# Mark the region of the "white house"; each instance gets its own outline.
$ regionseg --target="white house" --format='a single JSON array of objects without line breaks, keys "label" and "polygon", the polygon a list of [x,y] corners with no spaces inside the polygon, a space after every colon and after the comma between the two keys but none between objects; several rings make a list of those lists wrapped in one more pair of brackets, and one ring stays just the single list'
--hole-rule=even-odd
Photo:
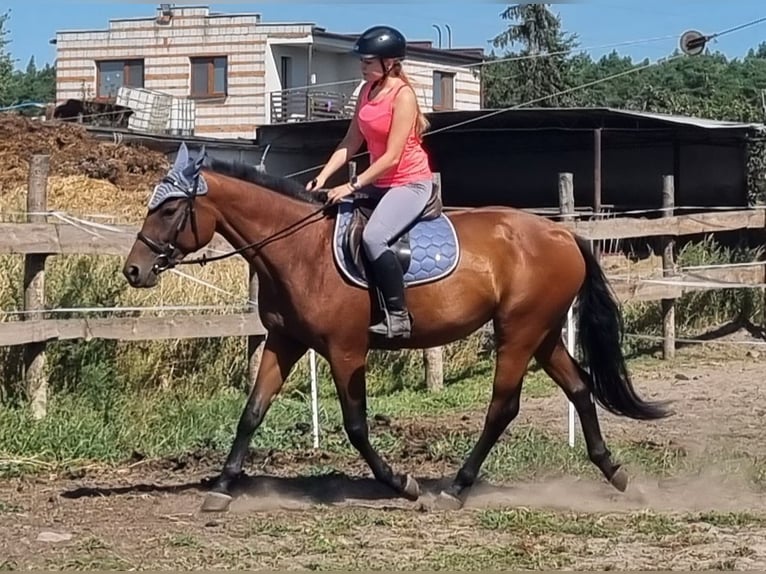
[{"label": "white house", "polygon": [[[70,30],[57,32],[55,40],[57,60],[57,105],[71,99],[122,103],[116,99],[120,92],[132,94],[132,102],[157,96],[171,96],[176,106],[183,104],[191,110],[193,135],[224,138],[254,138],[257,126],[272,123],[342,117],[351,111],[360,80],[359,61],[349,52],[356,36],[332,33],[311,23],[264,23],[258,13],[211,13],[206,6],[174,6],[163,3],[151,17],[111,20],[107,30]],[[411,42],[405,67],[425,111],[454,109],[469,110],[481,108],[481,73],[482,49],[436,49],[428,42]]]}]

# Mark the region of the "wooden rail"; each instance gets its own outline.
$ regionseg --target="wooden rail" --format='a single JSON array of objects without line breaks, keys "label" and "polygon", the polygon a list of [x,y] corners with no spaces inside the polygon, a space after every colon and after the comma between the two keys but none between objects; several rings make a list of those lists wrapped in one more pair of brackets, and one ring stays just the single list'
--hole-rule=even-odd
[{"label": "wooden rail", "polygon": [[180,339],[237,336],[264,336],[266,332],[256,313],[244,312],[235,314],[151,317],[106,318],[31,319],[23,321],[12,321],[0,323],[0,345],[7,346],[47,342],[58,340],[91,339],[95,338],[132,341],[147,340]]},{"label": "wooden rail", "polygon": [[[607,276],[617,296],[623,303],[639,301],[654,301],[666,299],[676,299],[687,293],[716,289],[740,288],[744,285],[758,286],[763,284],[766,273],[766,263],[759,263],[752,266],[731,268],[714,268],[702,270],[693,273],[689,272],[677,272],[671,277],[641,278],[628,278]],[[684,285],[677,285],[672,283],[684,283]]]},{"label": "wooden rail", "polygon": [[766,225],[766,209],[746,209],[726,212],[708,212],[686,215],[676,215],[654,219],[627,217],[620,217],[612,219],[589,221],[564,221],[560,223],[576,231],[580,235],[592,240],[623,239],[641,237],[680,236],[709,233],[717,233],[745,229],[763,229]]},{"label": "wooden rail", "polygon": [[[138,226],[124,225],[110,225],[110,231],[98,228],[75,227],[71,224],[60,222],[49,223],[0,223],[0,254],[62,254],[127,256],[139,229]],[[215,234],[213,241],[204,249],[199,251],[197,255],[204,253],[211,255],[215,254],[215,250],[227,251],[232,249],[231,245],[220,236]]]}]

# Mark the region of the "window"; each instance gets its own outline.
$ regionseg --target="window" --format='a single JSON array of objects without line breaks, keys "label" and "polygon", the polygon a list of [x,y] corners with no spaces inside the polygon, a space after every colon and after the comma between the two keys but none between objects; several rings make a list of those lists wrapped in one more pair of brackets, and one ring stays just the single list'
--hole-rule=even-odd
[{"label": "window", "polygon": [[118,91],[121,86],[140,88],[144,88],[144,61],[140,59],[133,59],[131,60],[119,60],[97,61],[97,97],[104,98],[113,98],[117,96]]},{"label": "window", "polygon": [[433,74],[433,110],[449,110],[454,109],[454,85],[455,77],[454,73],[435,71]]},{"label": "window", "polygon": [[227,93],[227,59],[224,55],[215,57],[200,57],[190,58],[191,66],[191,96],[199,98],[226,97]]}]

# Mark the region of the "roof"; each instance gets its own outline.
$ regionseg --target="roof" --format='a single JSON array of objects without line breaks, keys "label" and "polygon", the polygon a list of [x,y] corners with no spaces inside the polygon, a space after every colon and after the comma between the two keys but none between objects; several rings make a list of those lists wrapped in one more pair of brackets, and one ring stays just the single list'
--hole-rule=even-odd
[{"label": "roof", "polygon": [[[589,107],[585,108],[516,108],[512,109],[488,108],[477,110],[457,110],[426,113],[431,125],[429,132],[440,131],[460,132],[483,131],[530,131],[555,129],[571,131],[593,130],[599,128],[607,130],[669,130],[698,131],[713,130],[730,134],[745,135],[753,132],[766,134],[766,125],[754,122],[738,122],[605,107]],[[327,130],[331,129],[344,130],[349,120],[345,119],[323,120],[261,126],[257,127],[257,138],[259,142],[271,141],[279,133],[299,133],[316,129]]]},{"label": "roof", "polygon": [[652,118],[661,121],[681,124],[710,129],[726,128],[763,130],[766,129],[766,125],[755,122],[745,122],[718,120],[698,117],[638,111],[606,108],[613,112],[646,118]]},{"label": "roof", "polygon": [[758,123],[724,121],[713,119],[607,107],[553,108],[516,108],[512,109],[494,108],[478,110],[458,110],[428,113],[433,129],[454,125],[454,130],[491,129],[531,129],[556,127],[570,129],[665,129],[676,126],[707,129],[749,130],[766,131],[766,125]]}]

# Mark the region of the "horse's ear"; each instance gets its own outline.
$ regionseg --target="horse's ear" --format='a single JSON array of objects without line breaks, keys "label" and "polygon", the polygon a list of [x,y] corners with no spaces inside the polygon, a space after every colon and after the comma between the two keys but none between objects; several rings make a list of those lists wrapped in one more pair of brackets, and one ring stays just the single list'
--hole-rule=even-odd
[{"label": "horse's ear", "polygon": [[173,166],[173,170],[182,171],[185,169],[189,161],[188,149],[185,143],[186,142],[182,142],[178,150],[177,154],[176,159]]},{"label": "horse's ear", "polygon": [[205,146],[203,145],[200,150],[200,151],[195,160],[194,166],[196,172],[200,172],[199,171],[207,158],[207,154]]},{"label": "horse's ear", "polygon": [[194,178],[198,176],[207,158],[206,147],[203,145],[192,164],[188,165],[184,171],[185,175],[190,178]]}]

